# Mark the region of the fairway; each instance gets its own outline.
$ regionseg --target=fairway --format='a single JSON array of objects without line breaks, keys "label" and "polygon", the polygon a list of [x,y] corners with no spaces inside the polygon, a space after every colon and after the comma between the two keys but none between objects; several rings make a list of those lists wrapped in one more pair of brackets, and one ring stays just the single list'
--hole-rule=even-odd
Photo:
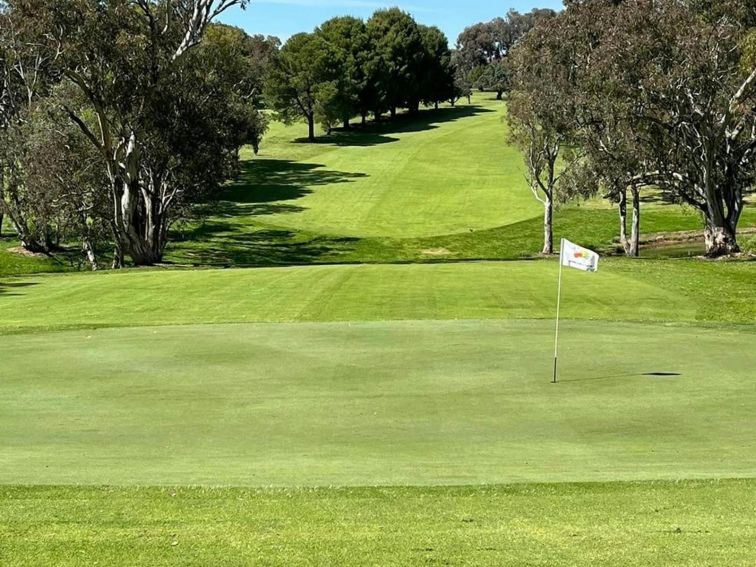
[{"label": "fairway", "polygon": [[292,141],[306,134],[302,125],[286,127],[276,122],[257,156],[249,161],[244,172],[228,194],[229,201],[240,203],[267,225],[317,233],[345,236],[387,236],[398,238],[438,235],[490,228],[525,220],[538,215],[540,207],[527,189],[519,152],[508,144],[503,102],[490,100],[490,95],[478,95],[474,104],[423,112],[420,117],[382,126],[372,126],[368,133],[337,133],[322,137],[321,143],[309,145]]},{"label": "fairway", "polygon": [[[4,377],[1,388],[0,421],[5,447],[0,465],[0,482],[32,484],[185,484],[284,486],[463,484],[754,476],[756,469],[751,423],[756,397],[749,376],[756,360],[751,351],[756,332],[723,332],[700,328],[569,321],[564,327],[562,383],[550,385],[552,324],[545,322],[466,322],[217,325],[78,331],[5,336],[3,342]],[[736,359],[724,355],[729,349],[743,354]],[[680,376],[654,376],[648,374],[673,372]]]}]

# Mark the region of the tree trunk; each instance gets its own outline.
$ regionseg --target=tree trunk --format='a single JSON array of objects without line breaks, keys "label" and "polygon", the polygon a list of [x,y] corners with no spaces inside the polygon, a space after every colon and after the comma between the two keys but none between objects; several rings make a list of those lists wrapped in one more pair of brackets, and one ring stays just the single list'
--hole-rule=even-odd
[{"label": "tree trunk", "polygon": [[344,130],[348,130],[350,127],[350,120],[349,118],[345,118],[343,121],[343,128]]},{"label": "tree trunk", "polygon": [[114,247],[112,266],[112,269],[122,269],[124,266],[124,255],[122,246],[117,242]]},{"label": "tree trunk", "polygon": [[502,100],[503,96],[503,91],[499,90],[497,90],[496,100]]},{"label": "tree trunk", "polygon": [[308,128],[308,142],[316,142],[315,133],[315,128],[314,115],[311,114],[307,116]]},{"label": "tree trunk", "polygon": [[620,243],[626,255],[628,254],[628,247],[629,247],[627,235],[627,192],[626,188],[621,188],[619,195],[619,217],[620,225],[619,223],[620,235]]},{"label": "tree trunk", "polygon": [[361,115],[361,123],[363,127],[365,127],[367,123],[367,112],[362,112]]},{"label": "tree trunk", "polygon": [[553,253],[553,201],[551,196],[547,196],[544,203],[544,221],[543,225],[544,233],[544,240],[542,254],[549,255]]},{"label": "tree trunk", "polygon": [[707,221],[704,233],[706,256],[712,258],[724,256],[741,252],[737,243],[735,230],[726,223],[722,223],[722,226],[717,226],[713,223]]},{"label": "tree trunk", "polygon": [[1,211],[0,214],[0,237],[2,237],[3,222],[4,218],[4,215]]},{"label": "tree trunk", "polygon": [[631,237],[627,251],[627,256],[638,257],[640,252],[639,246],[640,234],[640,193],[638,187],[631,187],[632,197],[632,216]]},{"label": "tree trunk", "polygon": [[395,118],[397,113],[397,109],[396,106],[391,106],[390,110],[390,114],[391,118]]},{"label": "tree trunk", "polygon": [[435,101],[434,105],[434,109],[437,110],[439,109],[439,102],[437,101]]},{"label": "tree trunk", "polygon": [[91,267],[92,271],[97,271],[98,269],[97,261],[95,252],[92,243],[88,237],[84,237],[82,244],[82,248],[85,255]]}]

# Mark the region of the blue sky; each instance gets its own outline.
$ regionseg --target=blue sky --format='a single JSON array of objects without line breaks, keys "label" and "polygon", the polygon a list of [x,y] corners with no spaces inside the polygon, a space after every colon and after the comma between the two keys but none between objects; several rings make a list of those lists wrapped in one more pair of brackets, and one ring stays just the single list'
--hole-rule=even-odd
[{"label": "blue sky", "polygon": [[463,28],[474,23],[505,15],[510,7],[525,12],[535,7],[559,9],[562,5],[561,0],[504,0],[500,3],[487,0],[398,0],[385,2],[381,0],[253,0],[245,11],[235,8],[231,9],[221,17],[221,21],[238,26],[253,34],[275,35],[284,40],[295,33],[309,31],[324,21],[334,16],[351,15],[367,18],[378,8],[397,6],[413,15],[418,22],[428,25],[436,25],[446,34],[452,45]]}]

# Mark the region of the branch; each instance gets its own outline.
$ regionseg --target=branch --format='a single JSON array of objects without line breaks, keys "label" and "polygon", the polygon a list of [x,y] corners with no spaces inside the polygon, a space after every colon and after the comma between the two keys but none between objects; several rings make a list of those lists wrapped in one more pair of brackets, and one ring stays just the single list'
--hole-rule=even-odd
[{"label": "branch", "polygon": [[200,43],[202,37],[207,27],[211,22],[215,18],[232,6],[238,5],[244,8],[249,0],[194,0],[192,14],[189,19],[186,32],[184,38],[172,57],[173,62],[187,51]]}]

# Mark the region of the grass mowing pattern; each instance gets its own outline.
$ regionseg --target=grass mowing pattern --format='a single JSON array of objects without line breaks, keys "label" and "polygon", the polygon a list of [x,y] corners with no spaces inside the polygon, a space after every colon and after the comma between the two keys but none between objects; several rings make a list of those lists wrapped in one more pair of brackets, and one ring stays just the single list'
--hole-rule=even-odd
[{"label": "grass mowing pattern", "polygon": [[[62,328],[241,322],[426,320],[431,319],[515,319],[554,318],[557,266],[554,260],[525,262],[392,265],[316,266],[304,268],[272,268],[251,270],[131,271],[118,273],[53,275],[21,278],[0,282],[0,331],[58,329]],[[631,260],[606,258],[599,273],[588,275],[570,270],[565,272],[564,318],[647,321],[726,321],[750,324],[756,319],[753,285],[756,280],[756,263],[715,263],[693,260]]]},{"label": "grass mowing pattern", "polygon": [[[366,130],[323,136],[317,145],[294,141],[305,135],[304,126],[274,124],[257,158],[247,154],[239,179],[232,184],[221,203],[207,209],[205,222],[180,226],[168,251],[170,261],[186,264],[234,266],[359,262],[425,261],[443,259],[517,259],[537,253],[542,247],[542,208],[527,188],[521,154],[507,142],[505,104],[486,95],[476,95],[474,105],[423,111],[419,118],[406,118]],[[555,233],[605,251],[618,235],[618,215],[604,200],[565,207],[555,214]],[[642,209],[643,234],[702,229],[698,213],[663,203],[648,195]],[[740,226],[756,226],[756,210],[747,208]],[[703,238],[689,252],[703,254]],[[756,250],[745,235],[742,240],[746,250]]]},{"label": "grass mowing pattern", "polygon": [[39,565],[75,566],[84,565],[218,566],[265,565],[413,565],[429,564],[564,567],[587,565],[722,567],[751,567],[755,558],[751,543],[755,529],[756,481],[730,480],[572,485],[529,485],[451,488],[382,488],[287,490],[184,488],[179,489],[70,487],[0,488],[0,563],[6,566]]}]

